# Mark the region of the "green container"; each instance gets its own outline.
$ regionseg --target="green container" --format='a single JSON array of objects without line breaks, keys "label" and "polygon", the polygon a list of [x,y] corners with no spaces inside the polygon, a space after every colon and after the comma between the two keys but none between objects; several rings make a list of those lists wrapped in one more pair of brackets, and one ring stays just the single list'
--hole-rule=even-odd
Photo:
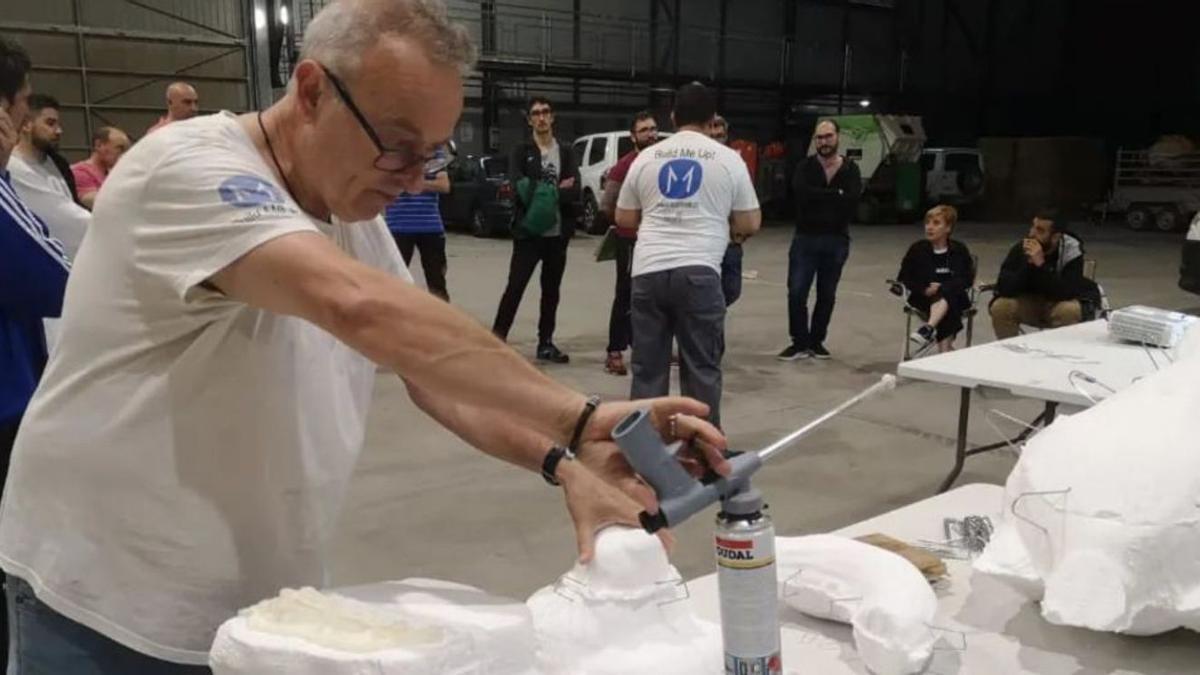
[{"label": "green container", "polygon": [[922,205],[921,166],[919,162],[901,162],[896,165],[895,204],[898,214],[913,214],[919,212]]}]

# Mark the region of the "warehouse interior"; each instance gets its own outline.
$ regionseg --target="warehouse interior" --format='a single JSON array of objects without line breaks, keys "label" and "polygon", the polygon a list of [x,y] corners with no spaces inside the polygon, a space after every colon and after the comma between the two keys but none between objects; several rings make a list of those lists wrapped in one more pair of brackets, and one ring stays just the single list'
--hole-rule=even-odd
[{"label": "warehouse interior", "polygon": [[[358,454],[327,539],[310,545],[327,564],[306,583],[328,593],[310,606],[280,595],[277,615],[231,612],[208,657],[161,647],[104,616],[105,604],[78,609],[13,561],[0,512],[0,565],[7,573],[11,625],[17,576],[51,610],[165,664],[162,673],[320,672],[533,674],[686,673],[1176,674],[1195,672],[1200,654],[1200,549],[1195,420],[1185,410],[1200,397],[1200,245],[1200,44],[1193,36],[1200,9],[1186,3],[1119,0],[431,0],[468,33],[478,58],[462,76],[462,114],[454,121],[447,193],[434,199],[445,222],[443,282],[451,305],[491,332],[515,265],[521,196],[500,227],[477,221],[487,208],[468,189],[518,190],[514,151],[531,141],[531,105],[551,105],[554,135],[579,168],[568,229],[554,343],[570,363],[542,359],[546,277],[518,290],[514,321],[500,338],[550,379],[605,402],[629,401],[638,366],[631,353],[629,375],[608,372],[615,266],[600,254],[620,225],[603,205],[610,170],[630,137],[638,111],[649,111],[666,143],[681,90],[701,82],[729,124],[730,146],[748,163],[762,221],[739,262],[740,297],[723,312],[720,431],[733,451],[762,449],[853,399],[754,476],[774,528],[767,603],[737,605],[732,568],[718,559],[726,518],[713,503],[670,528],[669,577],[647,583],[677,594],[596,600],[599,566],[581,563],[574,515],[541,476],[484,454],[414,402],[412,383],[379,364]],[[0,0],[0,34],[28,51],[32,92],[57,98],[63,133],[56,150],[72,164],[90,158],[98,130],[114,126],[129,134],[133,156],[164,118],[166,86],[182,80],[198,92],[200,116],[265,110],[285,98],[311,22],[334,0]],[[795,248],[806,214],[799,182],[828,120],[839,120],[840,150],[862,170],[863,198],[850,207],[849,242],[825,345],[833,356],[786,359]],[[1022,326],[1018,337],[998,336],[990,313],[1003,267],[1048,219],[1077,241],[1098,301],[1076,326]],[[971,248],[970,323],[946,354],[914,333],[930,318],[894,295],[907,249],[926,238],[933,206],[953,204],[952,237]],[[914,592],[867,553],[839,549],[837,560],[786,559],[827,532],[845,539],[875,532],[900,540],[906,562],[937,557],[941,575],[921,569]],[[97,657],[39,669],[32,655],[19,674],[148,672]],[[1113,317],[1133,306],[1169,339],[1120,337]],[[139,535],[129,559],[146,559],[178,543]],[[972,356],[1009,370],[1010,385],[971,373]],[[37,451],[14,420],[13,468]],[[871,651],[864,607],[885,621],[883,646]],[[116,402],[87,420],[98,429],[119,423],[126,408]],[[434,291],[423,250],[408,265],[416,285]],[[219,584],[221,598],[253,571],[245,558]],[[178,539],[196,553],[236,545],[189,538],[184,523]],[[45,380],[28,409],[54,420]],[[407,623],[439,627],[442,642],[421,642]],[[674,354],[670,393],[679,396],[688,376]],[[896,386],[857,404],[856,395],[894,376]],[[270,600],[289,584],[280,582],[234,610]],[[95,503],[124,501],[104,479]],[[496,616],[502,609],[532,625],[525,633]],[[970,523],[987,522],[981,544],[964,534]],[[299,418],[337,416],[340,410],[304,410]],[[417,578],[466,587],[405,585]],[[918,176],[905,193],[901,164]],[[756,628],[736,633],[736,612]]]}]

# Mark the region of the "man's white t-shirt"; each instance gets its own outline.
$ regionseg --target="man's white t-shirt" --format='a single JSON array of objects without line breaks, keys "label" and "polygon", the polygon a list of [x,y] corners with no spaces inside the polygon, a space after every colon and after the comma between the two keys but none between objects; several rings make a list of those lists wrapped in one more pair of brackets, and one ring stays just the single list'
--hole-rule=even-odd
[{"label": "man's white t-shirt", "polygon": [[44,157],[41,162],[32,162],[26,159],[18,152],[12,152],[8,166],[14,188],[22,200],[46,225],[51,234],[63,244],[66,254],[73,259],[77,253],[86,232],[92,220],[92,214],[74,201],[67,183],[55,164],[49,157]]},{"label": "man's white t-shirt", "polygon": [[376,365],[312,323],[247,307],[201,285],[205,280],[260,244],[296,232],[322,232],[350,255],[412,282],[383,221],[328,225],[305,214],[282,188],[232,114],[224,113],[170,125],[137,143],[111,174],[68,283],[61,340],[21,425],[0,512],[0,567],[30,582],[39,598],[56,611],[142,653],[165,660],[203,665],[216,628],[242,608],[276,594],[281,587],[326,586],[326,554],[337,513],[362,444]]},{"label": "man's white t-shirt", "polygon": [[700,133],[683,130],[641,152],[633,163],[620,191],[617,208],[642,211],[632,266],[632,275],[637,276],[687,266],[707,266],[718,272],[729,241],[729,219],[732,211],[750,211],[760,208],[755,191],[744,161],[736,152]]}]

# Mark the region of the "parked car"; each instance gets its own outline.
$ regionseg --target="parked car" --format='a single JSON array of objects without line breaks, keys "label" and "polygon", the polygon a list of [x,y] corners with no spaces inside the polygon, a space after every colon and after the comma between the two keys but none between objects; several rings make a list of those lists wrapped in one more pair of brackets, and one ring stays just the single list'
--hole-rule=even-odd
[{"label": "parked car", "polygon": [[925,197],[928,204],[949,204],[957,206],[966,206],[979,201],[984,195],[985,171],[982,153],[976,148],[927,148],[922,151],[921,159],[925,185]]},{"label": "parked car", "polygon": [[1193,219],[1186,239],[1183,246],[1182,260],[1179,285],[1183,289],[1193,293],[1200,294],[1200,212]]},{"label": "parked car", "polygon": [[[576,140],[572,145],[572,151],[579,167],[581,204],[579,228],[591,234],[603,234],[608,224],[598,217],[600,200],[603,194],[605,180],[608,172],[622,156],[634,148],[629,130],[625,130],[586,135]],[[659,131],[659,138],[665,138],[671,134]]]},{"label": "parked car", "polygon": [[503,156],[478,156],[468,155],[455,161],[449,170],[452,191],[441,196],[440,203],[443,218],[447,223],[467,228],[475,237],[508,236],[511,232],[515,215],[515,191],[508,177],[507,158]]}]

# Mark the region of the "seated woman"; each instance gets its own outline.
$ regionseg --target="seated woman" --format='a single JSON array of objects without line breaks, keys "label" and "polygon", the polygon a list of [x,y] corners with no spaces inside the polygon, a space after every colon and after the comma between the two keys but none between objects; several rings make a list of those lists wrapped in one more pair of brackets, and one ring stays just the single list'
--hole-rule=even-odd
[{"label": "seated woman", "polygon": [[940,352],[952,351],[955,338],[963,328],[962,315],[972,305],[968,292],[974,282],[974,266],[970,252],[964,244],[950,238],[958,216],[955,207],[939,204],[928,211],[924,221],[925,238],[913,244],[904,256],[897,280],[909,290],[908,304],[928,316],[928,321],[910,336],[921,350],[936,340]]}]

